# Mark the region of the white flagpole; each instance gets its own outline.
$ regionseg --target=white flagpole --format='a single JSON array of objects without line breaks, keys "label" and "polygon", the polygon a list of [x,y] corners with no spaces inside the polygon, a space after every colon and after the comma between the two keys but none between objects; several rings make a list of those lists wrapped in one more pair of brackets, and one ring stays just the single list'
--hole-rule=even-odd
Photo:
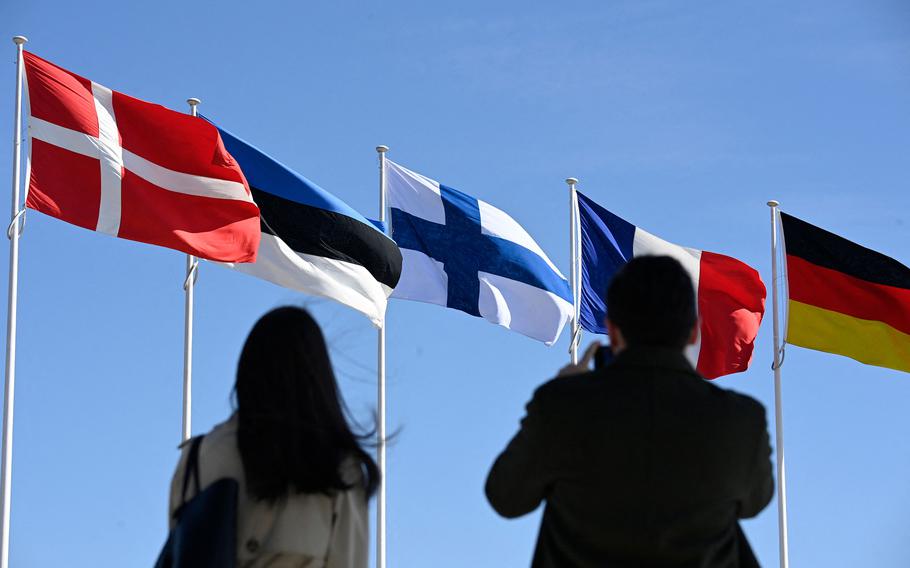
[{"label": "white flagpole", "polygon": [[0,568],[8,568],[9,562],[12,461],[15,374],[19,249],[19,240],[23,209],[20,209],[20,178],[23,65],[23,46],[28,40],[23,36],[14,36],[13,40],[17,50],[16,91],[15,98],[11,222],[8,229],[8,235],[10,239],[7,336],[2,436],[2,516],[2,527],[0,527]]},{"label": "white flagpole", "polygon": [[[191,437],[192,427],[192,358],[193,336],[194,288],[198,272],[198,260],[192,255],[186,255],[186,277],[183,285],[185,292],[185,323],[184,356],[183,399],[182,426],[182,441],[186,441]],[[190,114],[195,117],[197,113],[197,106],[201,101],[197,98],[190,98],[186,100],[190,107]]]},{"label": "white flagpole", "polygon": [[570,355],[572,364],[578,364],[578,348],[581,333],[579,320],[580,314],[580,272],[578,216],[578,205],[576,188],[577,178],[570,177],[565,180],[569,187],[570,199],[570,282],[573,300],[573,317],[571,329]]},{"label": "white flagpole", "polygon": [[781,380],[781,358],[782,350],[780,338],[778,264],[779,255],[778,250],[778,236],[779,202],[772,200],[767,202],[771,212],[772,232],[771,246],[772,260],[772,284],[773,330],[775,406],[777,484],[778,496],[779,540],[780,568],[789,568],[785,469]]},{"label": "white flagpole", "polygon": [[[387,321],[384,314],[381,326],[378,331],[378,409],[377,442],[378,464],[381,475],[377,505],[376,568],[386,568],[386,503],[387,473],[386,450],[386,327]],[[389,150],[388,146],[380,145],[375,148],[379,156],[380,222],[384,224],[387,220],[386,185],[386,154]]]}]

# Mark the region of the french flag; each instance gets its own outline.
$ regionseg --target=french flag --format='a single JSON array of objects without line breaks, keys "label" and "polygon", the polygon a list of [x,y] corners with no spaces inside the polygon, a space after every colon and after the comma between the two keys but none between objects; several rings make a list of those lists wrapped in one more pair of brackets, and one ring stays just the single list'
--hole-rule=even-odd
[{"label": "french flag", "polygon": [[739,260],[724,255],[679,246],[661,239],[611,213],[579,192],[578,196],[582,255],[582,290],[580,306],[580,326],[593,333],[606,334],[606,291],[613,274],[632,257],[651,255],[670,256],[679,261],[691,276],[696,291],[700,326],[699,340],[687,350],[687,355],[701,375],[709,379],[747,370],[752,357],[754,343],[764,312],[765,288],[757,271]]}]

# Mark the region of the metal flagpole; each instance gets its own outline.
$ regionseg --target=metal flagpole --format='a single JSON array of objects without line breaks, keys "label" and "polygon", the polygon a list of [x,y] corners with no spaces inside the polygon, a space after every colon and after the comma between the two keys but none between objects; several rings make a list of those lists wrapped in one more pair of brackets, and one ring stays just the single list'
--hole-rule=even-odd
[{"label": "metal flagpole", "polygon": [[[186,441],[191,437],[192,425],[192,364],[194,287],[198,272],[198,260],[192,255],[186,255],[186,277],[183,285],[185,292],[185,323],[184,356],[183,399],[182,428],[182,441]],[[190,98],[186,100],[190,107],[190,114],[195,117],[197,113],[197,106],[201,101],[197,98]]]},{"label": "metal flagpole", "polygon": [[580,281],[579,252],[578,207],[576,186],[578,179],[571,177],[565,180],[569,187],[570,199],[570,260],[571,264],[570,273],[570,280],[573,302],[573,317],[571,331],[570,355],[572,364],[578,364],[578,346],[580,342],[580,324],[579,320],[580,312]]},{"label": "metal flagpole", "polygon": [[785,465],[784,452],[783,423],[781,381],[782,348],[780,338],[778,264],[779,255],[778,250],[778,236],[779,202],[772,200],[767,202],[771,212],[772,232],[771,246],[772,260],[772,284],[773,330],[775,407],[776,445],[776,457],[777,473],[780,564],[781,568],[789,568]]},{"label": "metal flagpole", "polygon": [[[384,313],[381,327],[378,331],[378,409],[377,442],[378,464],[381,476],[377,506],[376,568],[386,568],[386,499],[387,477],[386,446],[386,325],[387,321]],[[386,154],[389,150],[388,146],[380,145],[375,148],[379,156],[380,222],[385,225],[387,219],[386,186]]]},{"label": "metal flagpole", "polygon": [[10,240],[7,337],[2,437],[2,481],[2,527],[0,527],[0,568],[9,568],[9,546],[11,499],[14,400],[17,311],[19,251],[19,239],[24,208],[20,209],[20,183],[22,96],[23,74],[23,46],[28,40],[23,36],[14,36],[13,40],[17,50],[16,84],[14,124],[11,222],[8,229],[8,235]]}]

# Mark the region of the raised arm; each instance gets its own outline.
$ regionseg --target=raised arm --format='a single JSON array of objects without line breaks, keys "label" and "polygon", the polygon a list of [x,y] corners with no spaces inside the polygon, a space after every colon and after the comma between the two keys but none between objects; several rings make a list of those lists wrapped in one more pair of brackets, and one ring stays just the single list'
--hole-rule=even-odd
[{"label": "raised arm", "polygon": [[512,518],[524,515],[536,509],[545,497],[552,479],[547,463],[549,436],[539,388],[534,397],[526,406],[526,415],[521,422],[521,426],[518,432],[495,461],[488,476],[485,489],[488,500],[493,508],[502,516]]}]

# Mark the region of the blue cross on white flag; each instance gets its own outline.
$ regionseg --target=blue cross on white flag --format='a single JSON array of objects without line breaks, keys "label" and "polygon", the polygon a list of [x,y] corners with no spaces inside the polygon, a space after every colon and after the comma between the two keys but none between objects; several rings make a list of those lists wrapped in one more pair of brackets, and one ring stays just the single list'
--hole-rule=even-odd
[{"label": "blue cross on white flag", "polygon": [[566,322],[572,317],[573,309],[568,282],[533,239],[515,220],[499,209],[387,160],[387,188],[391,214],[392,236],[401,249],[403,259],[401,277],[392,297],[434,303],[463,311],[551,345],[557,340]]}]

